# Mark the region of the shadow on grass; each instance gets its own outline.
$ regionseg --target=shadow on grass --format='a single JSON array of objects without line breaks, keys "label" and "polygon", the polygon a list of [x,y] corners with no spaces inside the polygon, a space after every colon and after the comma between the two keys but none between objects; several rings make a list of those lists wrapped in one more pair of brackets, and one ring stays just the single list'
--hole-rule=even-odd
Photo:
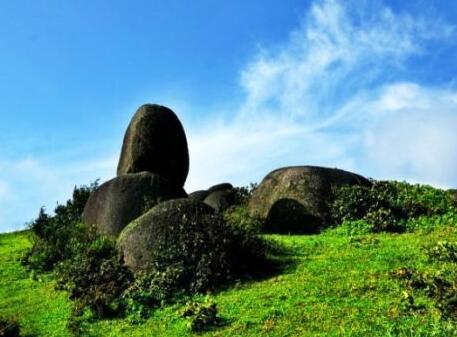
[{"label": "shadow on grass", "polygon": [[37,335],[35,334],[25,334],[21,333],[21,328],[19,323],[17,319],[0,317],[0,336],[3,337],[37,337]]}]

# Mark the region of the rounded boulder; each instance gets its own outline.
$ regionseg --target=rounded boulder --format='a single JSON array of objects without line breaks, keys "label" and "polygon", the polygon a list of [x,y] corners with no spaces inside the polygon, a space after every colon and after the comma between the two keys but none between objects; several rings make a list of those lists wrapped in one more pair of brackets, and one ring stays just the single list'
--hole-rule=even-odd
[{"label": "rounded boulder", "polygon": [[222,190],[217,190],[208,194],[204,200],[204,204],[205,203],[210,206],[218,212],[222,212],[226,210],[230,207],[235,205],[236,200],[234,190],[232,189],[224,189]]},{"label": "rounded boulder", "polygon": [[189,169],[189,156],[186,136],[183,127],[178,118],[173,111],[166,107],[154,104],[144,104],[137,110],[130,123],[125,134],[118,166],[117,171],[118,176],[129,173],[134,173],[146,171],[158,174],[168,178],[171,183],[183,188]]},{"label": "rounded boulder", "polygon": [[[165,252],[177,245],[185,251],[192,250],[191,246],[200,245],[200,242],[205,242],[212,239],[212,233],[217,233],[222,230],[216,226],[223,226],[223,222],[219,221],[213,209],[207,205],[199,201],[186,198],[167,201],[159,204],[131,223],[123,230],[118,239],[118,246],[123,256],[125,264],[133,271],[146,270],[150,268],[154,263],[154,253],[161,252]],[[173,250],[172,254],[178,253]]]},{"label": "rounded boulder", "polygon": [[172,184],[164,177],[148,172],[142,172],[123,175],[110,180],[99,186],[90,196],[85,206],[82,217],[84,223],[91,226],[95,226],[96,230],[100,234],[116,237],[122,230],[126,226],[132,221],[160,202],[172,199],[185,197],[187,193],[181,188],[177,187]]},{"label": "rounded boulder", "polygon": [[228,182],[224,183],[217,184],[208,188],[208,192],[210,193],[218,191],[229,190],[233,189],[233,185],[230,183],[226,183]]},{"label": "rounded boulder", "polygon": [[320,228],[324,227],[329,218],[329,203],[332,199],[332,188],[344,185],[371,185],[367,179],[359,175],[344,170],[312,166],[297,166],[281,168],[273,171],[268,174],[254,191],[249,203],[250,214],[263,220],[268,231],[298,233],[313,233],[318,232]]}]

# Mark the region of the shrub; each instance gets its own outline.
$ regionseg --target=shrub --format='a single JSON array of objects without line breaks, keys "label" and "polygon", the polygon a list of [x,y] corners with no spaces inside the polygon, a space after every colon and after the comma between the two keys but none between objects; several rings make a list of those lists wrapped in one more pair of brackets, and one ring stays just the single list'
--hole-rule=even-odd
[{"label": "shrub", "polygon": [[234,196],[235,201],[234,205],[225,211],[223,215],[225,221],[231,226],[253,233],[259,233],[261,229],[262,224],[261,219],[257,217],[251,216],[248,206],[249,201],[252,195],[253,191],[258,185],[252,183],[248,186],[242,187],[236,187],[233,189],[235,197]]},{"label": "shrub", "polygon": [[245,230],[256,233],[260,232],[262,224],[260,219],[255,217],[251,216],[248,208],[246,205],[241,205],[234,207],[230,208],[224,212],[224,220],[230,225],[236,228],[241,228],[239,229]]},{"label": "shrub", "polygon": [[[196,200],[179,199],[168,201],[158,205],[126,228],[118,242],[130,266],[137,271],[135,282],[124,292],[124,297],[129,304],[128,311],[133,317],[134,321],[148,315],[149,309],[180,298],[184,296],[211,291],[241,279],[257,277],[271,270],[271,265],[266,257],[266,245],[262,239],[253,232],[226,223],[221,215],[215,212],[208,206]],[[144,233],[153,233],[146,238]]]},{"label": "shrub", "polygon": [[86,244],[82,244],[80,249],[75,256],[60,263],[56,269],[56,273],[58,280],[58,287],[69,292],[70,299],[75,300],[77,309],[75,315],[81,314],[85,308],[90,308],[95,318],[103,318],[119,316],[124,312],[124,304],[120,298],[123,291],[127,288],[133,277],[129,271],[123,264],[117,253],[115,242],[108,238],[104,237],[98,237],[94,234],[91,241]]},{"label": "shrub", "polygon": [[457,263],[457,242],[451,242],[444,240],[446,241],[438,241],[437,243],[427,247],[425,247],[425,252],[428,257],[433,260],[440,261],[448,262]]},{"label": "shrub", "polygon": [[189,320],[188,327],[192,332],[201,332],[209,329],[210,328],[220,326],[224,321],[219,317],[218,312],[217,306],[215,302],[207,298],[204,302],[199,302],[193,301],[187,302],[181,315]]},{"label": "shrub", "polygon": [[55,215],[51,216],[47,214],[43,208],[40,209],[37,219],[32,222],[30,226],[31,231],[35,234],[33,246],[26,254],[23,259],[23,263],[33,270],[41,272],[52,270],[57,263],[72,257],[78,248],[79,243],[87,241],[86,235],[86,228],[81,223],[81,216],[86,202],[90,194],[97,186],[97,181],[88,186],[82,186],[74,189],[72,197],[65,205],[58,205],[55,209]]},{"label": "shrub", "polygon": [[424,248],[424,252],[431,260],[454,263],[454,267],[448,270],[442,269],[433,273],[426,272],[405,268],[401,268],[391,273],[393,277],[401,280],[406,287],[404,299],[405,304],[404,307],[409,310],[418,310],[423,308],[419,305],[417,305],[414,299],[414,292],[421,291],[433,301],[435,307],[440,313],[442,318],[456,320],[457,318],[457,277],[455,273],[455,265],[457,262],[457,243],[446,241],[438,241],[438,242]]},{"label": "shrub", "polygon": [[449,193],[429,186],[421,185],[413,185],[403,182],[374,181],[371,186],[343,186],[334,190],[334,200],[331,206],[331,215],[333,224],[337,225],[347,221],[357,221],[362,220],[371,225],[371,232],[401,232],[414,227],[414,220],[423,217],[439,217],[448,214],[457,214]]}]

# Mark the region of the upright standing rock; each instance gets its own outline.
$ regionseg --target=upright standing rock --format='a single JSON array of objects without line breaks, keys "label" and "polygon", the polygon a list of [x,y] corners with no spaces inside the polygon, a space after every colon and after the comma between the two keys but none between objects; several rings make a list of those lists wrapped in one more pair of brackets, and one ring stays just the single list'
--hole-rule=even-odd
[{"label": "upright standing rock", "polygon": [[143,171],[151,172],[165,177],[172,183],[179,187],[183,187],[189,170],[189,158],[187,141],[184,130],[179,120],[173,111],[163,106],[152,104],[145,104],[140,107],[132,118],[125,135],[117,171],[118,176],[129,173],[135,173]]}]

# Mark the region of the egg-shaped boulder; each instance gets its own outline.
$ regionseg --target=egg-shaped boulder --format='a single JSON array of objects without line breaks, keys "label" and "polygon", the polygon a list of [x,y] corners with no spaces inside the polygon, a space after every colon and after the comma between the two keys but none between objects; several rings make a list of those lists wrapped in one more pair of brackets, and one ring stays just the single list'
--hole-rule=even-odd
[{"label": "egg-shaped boulder", "polygon": [[181,187],[177,187],[169,182],[167,178],[148,172],[126,174],[112,179],[99,186],[96,190],[91,193],[83,211],[83,222],[90,226],[95,226],[97,232],[100,234],[117,237],[124,227],[141,215],[160,202],[172,199],[186,197],[186,193]]},{"label": "egg-shaped boulder", "polygon": [[[263,220],[267,231],[305,233],[313,233],[318,232],[320,228],[325,227],[329,219],[329,204],[332,199],[332,188],[344,185],[370,185],[370,181],[359,175],[339,169],[313,166],[297,166],[281,168],[273,171],[268,174],[254,191],[249,203],[250,214]],[[299,229],[301,223],[303,228]]]},{"label": "egg-shaped boulder", "polygon": [[168,178],[171,183],[183,188],[189,169],[189,156],[186,136],[182,125],[175,113],[170,109],[166,107],[154,104],[144,104],[137,110],[130,123],[125,134],[117,170],[117,176],[129,173],[135,173],[143,171],[151,172]]}]

